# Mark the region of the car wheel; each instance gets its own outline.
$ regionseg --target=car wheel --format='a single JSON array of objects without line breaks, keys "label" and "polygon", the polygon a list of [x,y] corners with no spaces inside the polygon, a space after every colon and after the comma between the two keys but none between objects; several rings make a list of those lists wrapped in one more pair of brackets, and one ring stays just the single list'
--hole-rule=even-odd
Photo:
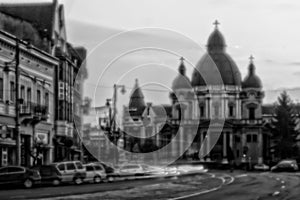
[{"label": "car wheel", "polygon": [[24,182],[25,189],[26,188],[31,188],[33,185],[33,181],[30,179],[26,179]]},{"label": "car wheel", "polygon": [[113,182],[114,181],[114,177],[110,176],[107,177],[108,182]]},{"label": "car wheel", "polygon": [[53,180],[52,184],[55,186],[61,185],[59,184],[61,183],[59,179],[55,179],[56,180]]},{"label": "car wheel", "polygon": [[79,185],[83,183],[83,181],[81,177],[75,177],[74,179],[74,183],[77,185]]},{"label": "car wheel", "polygon": [[100,176],[95,176],[94,179],[94,183],[100,183],[102,181]]}]

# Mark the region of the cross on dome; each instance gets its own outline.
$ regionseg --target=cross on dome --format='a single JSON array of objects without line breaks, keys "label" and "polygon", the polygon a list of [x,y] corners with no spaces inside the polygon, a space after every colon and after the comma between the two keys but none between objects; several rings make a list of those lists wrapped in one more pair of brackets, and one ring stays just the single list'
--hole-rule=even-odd
[{"label": "cross on dome", "polygon": [[254,58],[252,54],[249,58],[251,63],[253,63],[254,59]]},{"label": "cross on dome", "polygon": [[218,20],[214,20],[216,21],[212,24],[215,25],[216,30],[217,29],[219,24],[220,24]]}]

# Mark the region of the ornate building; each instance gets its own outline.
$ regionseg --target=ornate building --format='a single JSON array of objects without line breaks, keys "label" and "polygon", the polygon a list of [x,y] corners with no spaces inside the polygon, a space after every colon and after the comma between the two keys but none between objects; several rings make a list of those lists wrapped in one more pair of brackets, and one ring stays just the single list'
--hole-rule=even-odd
[{"label": "ornate building", "polygon": [[[82,94],[83,82],[86,78],[86,49],[83,47],[75,47],[67,41],[66,27],[64,13],[64,9],[63,5],[59,4],[57,0],[51,2],[31,3],[8,3],[0,5],[0,29],[5,32],[13,35],[17,38],[37,49],[44,54],[52,57],[58,64],[52,67],[45,75],[51,72],[51,78],[54,85],[51,86],[53,90],[51,94],[53,106],[51,110],[53,118],[51,132],[53,132],[50,137],[52,153],[50,162],[73,159],[81,159],[82,155],[80,137],[82,130]],[[42,102],[45,96],[41,96]]]},{"label": "ornate building", "polygon": [[[233,159],[238,166],[241,162],[261,163],[268,155],[268,131],[264,131],[262,112],[262,102],[264,95],[260,78],[256,75],[254,62],[252,55],[250,58],[248,73],[243,81],[238,67],[232,58],[226,51],[226,45],[225,40],[218,27],[218,22],[216,22],[214,30],[208,38],[207,47],[207,51],[198,62],[190,80],[186,75],[186,68],[182,57],[178,70],[178,76],[173,80],[172,87],[173,92],[170,95],[171,103],[171,112],[166,109],[168,118],[167,122],[170,129],[166,131],[161,130],[157,137],[162,138],[166,135],[180,133],[180,139],[173,148],[184,151],[184,141],[194,141],[185,152],[184,157],[189,156],[197,157],[202,160],[208,162],[213,161],[227,163]],[[141,123],[145,117],[145,113],[149,107],[145,105],[141,91],[136,85],[129,104],[129,114],[125,112],[123,125],[125,132],[133,130],[144,136],[147,132]],[[216,126],[210,123],[215,120],[223,121],[221,133],[218,136],[218,129],[220,124]],[[141,100],[133,105],[132,102],[136,102],[137,96]],[[157,147],[162,142],[157,138]]]}]

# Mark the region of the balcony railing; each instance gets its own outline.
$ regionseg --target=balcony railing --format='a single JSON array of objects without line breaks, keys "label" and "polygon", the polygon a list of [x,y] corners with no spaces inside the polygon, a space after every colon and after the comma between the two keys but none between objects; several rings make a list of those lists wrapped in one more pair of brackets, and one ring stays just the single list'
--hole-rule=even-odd
[{"label": "balcony railing", "polygon": [[24,102],[20,107],[20,115],[27,115],[34,116],[47,117],[48,113],[48,106],[42,105],[36,103],[30,102]]}]

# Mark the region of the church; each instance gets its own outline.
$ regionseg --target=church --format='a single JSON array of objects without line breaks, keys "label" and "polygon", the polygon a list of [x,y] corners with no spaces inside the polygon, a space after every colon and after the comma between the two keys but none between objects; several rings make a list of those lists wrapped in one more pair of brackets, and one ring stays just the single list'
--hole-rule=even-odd
[{"label": "church", "polygon": [[[238,66],[226,51],[226,44],[225,39],[218,27],[218,23],[216,20],[214,30],[210,35],[207,42],[207,48],[206,52],[197,63],[190,79],[186,73],[185,60],[181,57],[178,69],[178,74],[172,82],[172,91],[170,94],[171,105],[156,106],[149,103],[146,105],[143,93],[136,80],[134,88],[132,92],[130,101],[128,106],[124,106],[123,121],[123,129],[125,133],[128,132],[133,133],[137,136],[150,139],[156,148],[158,149],[170,143],[172,143],[172,149],[180,152],[184,152],[179,159],[189,159],[200,160],[204,162],[216,162],[226,164],[232,161],[237,165],[244,163],[256,164],[265,162],[269,158],[270,136],[263,117],[263,102],[264,94],[262,82],[256,73],[253,56],[250,57],[248,68],[248,74],[242,79]],[[132,151],[134,141],[125,135],[124,138],[126,150]],[[179,139],[175,142],[170,142],[177,133]],[[142,147],[147,139],[140,139],[139,143]],[[145,119],[149,119],[147,124]]]}]

